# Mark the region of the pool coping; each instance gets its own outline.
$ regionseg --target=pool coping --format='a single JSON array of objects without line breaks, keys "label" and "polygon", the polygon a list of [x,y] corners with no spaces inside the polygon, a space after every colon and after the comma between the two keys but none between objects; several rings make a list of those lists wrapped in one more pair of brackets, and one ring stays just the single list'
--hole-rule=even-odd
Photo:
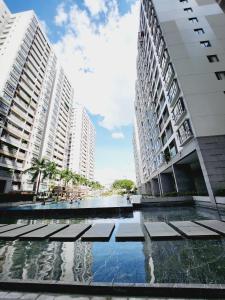
[{"label": "pool coping", "polygon": [[130,206],[115,206],[109,207],[79,208],[70,208],[48,209],[32,209],[34,210],[26,209],[6,209],[0,208],[1,215],[4,216],[16,216],[14,217],[21,216],[51,216],[51,217],[59,215],[62,216],[86,216],[84,215],[90,216],[90,214],[94,214],[95,215],[105,213],[110,213],[108,214],[116,213],[133,212],[134,209],[132,205]]},{"label": "pool coping", "polygon": [[100,295],[123,296],[140,296],[163,297],[180,297],[187,298],[191,297],[200,298],[204,297],[211,298],[225,297],[225,284],[194,284],[172,283],[155,283],[151,284],[143,283],[104,283],[100,282],[94,283],[67,282],[50,280],[26,280],[13,279],[9,280],[0,280],[0,290],[31,292],[43,292],[66,293],[71,293],[91,295]]}]

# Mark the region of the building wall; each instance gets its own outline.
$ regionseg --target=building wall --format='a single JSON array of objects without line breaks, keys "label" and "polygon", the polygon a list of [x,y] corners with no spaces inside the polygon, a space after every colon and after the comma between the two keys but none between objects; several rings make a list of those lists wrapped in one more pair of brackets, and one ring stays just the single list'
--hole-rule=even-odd
[{"label": "building wall", "polygon": [[[191,152],[198,153],[196,160],[201,163],[201,168],[207,187],[208,193],[212,196],[216,192],[215,188],[225,188],[225,171],[220,171],[220,175],[215,183],[216,176],[211,177],[213,170],[209,166],[204,152],[201,147],[200,142],[204,138],[216,137],[225,135],[225,97],[224,93],[225,65],[225,15],[215,0],[206,1],[194,0],[180,1],[176,0],[148,1],[143,0],[141,4],[140,19],[140,29],[138,39],[137,75],[135,108],[139,138],[143,177],[146,184],[154,179],[154,186],[157,182],[162,193],[162,178],[167,178],[172,184],[175,173],[172,164],[190,155],[189,162],[194,157]],[[220,155],[221,168],[225,170],[225,163]],[[183,172],[189,168],[183,166]],[[221,138],[221,148],[223,144],[223,138]]]},{"label": "building wall", "polygon": [[89,179],[92,180],[94,179],[95,142],[95,128],[88,114],[82,105],[76,103],[73,109],[71,124],[71,126],[69,152],[68,167],[74,172],[80,174]]},{"label": "building wall", "polygon": [[51,161],[55,162],[57,166],[60,170],[67,168],[67,162],[69,142],[70,122],[72,107],[74,99],[74,91],[71,85],[62,68],[58,64],[57,71],[51,101],[48,118],[48,122],[44,139],[43,147],[42,156]]},{"label": "building wall", "polygon": [[0,189],[7,191],[11,189],[15,190],[19,189],[28,190],[32,189],[33,185],[30,181],[30,175],[22,172],[30,167],[34,158],[40,158],[42,145],[42,139],[46,123],[46,119],[49,106],[51,92],[53,87],[55,62],[50,45],[42,31],[37,19],[33,11],[28,11],[22,13],[10,14],[1,33],[0,58],[1,70],[0,85],[1,107],[1,151],[0,163],[1,171],[1,180],[6,180],[6,186]]}]

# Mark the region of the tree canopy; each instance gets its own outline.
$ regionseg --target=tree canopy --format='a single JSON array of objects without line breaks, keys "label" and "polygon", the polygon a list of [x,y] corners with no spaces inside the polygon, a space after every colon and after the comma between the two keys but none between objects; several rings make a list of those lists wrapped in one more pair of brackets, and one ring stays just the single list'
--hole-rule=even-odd
[{"label": "tree canopy", "polygon": [[135,188],[135,184],[132,180],[126,179],[121,179],[119,180],[115,180],[113,184],[112,183],[112,188],[118,190],[126,190],[128,192],[134,189]]}]

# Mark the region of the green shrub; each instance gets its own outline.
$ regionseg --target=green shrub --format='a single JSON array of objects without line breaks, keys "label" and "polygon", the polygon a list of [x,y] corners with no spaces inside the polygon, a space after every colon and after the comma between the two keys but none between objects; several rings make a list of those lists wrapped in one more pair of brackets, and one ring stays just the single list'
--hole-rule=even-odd
[{"label": "green shrub", "polygon": [[221,189],[216,192],[216,196],[225,196],[225,189]]}]

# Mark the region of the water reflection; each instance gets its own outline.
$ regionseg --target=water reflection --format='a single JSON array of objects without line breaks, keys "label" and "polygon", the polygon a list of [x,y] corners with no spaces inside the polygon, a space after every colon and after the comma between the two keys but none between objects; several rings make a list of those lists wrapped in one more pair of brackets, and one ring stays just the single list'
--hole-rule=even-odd
[{"label": "water reflection", "polygon": [[[163,221],[217,218],[216,213],[210,210],[183,207],[178,209],[164,208],[151,208],[135,212],[132,218],[123,218],[119,216],[112,218],[104,218],[44,220],[13,219],[11,223],[15,222],[28,224],[39,222],[46,223],[71,223],[116,222],[116,228],[109,242],[83,242],[79,240],[74,242],[51,242],[47,240],[39,241],[0,241],[0,279],[6,279],[10,278],[19,279],[59,280],[66,281],[89,282],[132,282],[164,283],[168,282],[199,283],[225,283],[225,239],[217,240],[190,240],[186,239],[173,241],[151,241],[145,232],[146,242],[115,242],[115,233],[120,222],[137,222],[154,221],[158,220]],[[4,223],[1,217],[0,223]]]}]

